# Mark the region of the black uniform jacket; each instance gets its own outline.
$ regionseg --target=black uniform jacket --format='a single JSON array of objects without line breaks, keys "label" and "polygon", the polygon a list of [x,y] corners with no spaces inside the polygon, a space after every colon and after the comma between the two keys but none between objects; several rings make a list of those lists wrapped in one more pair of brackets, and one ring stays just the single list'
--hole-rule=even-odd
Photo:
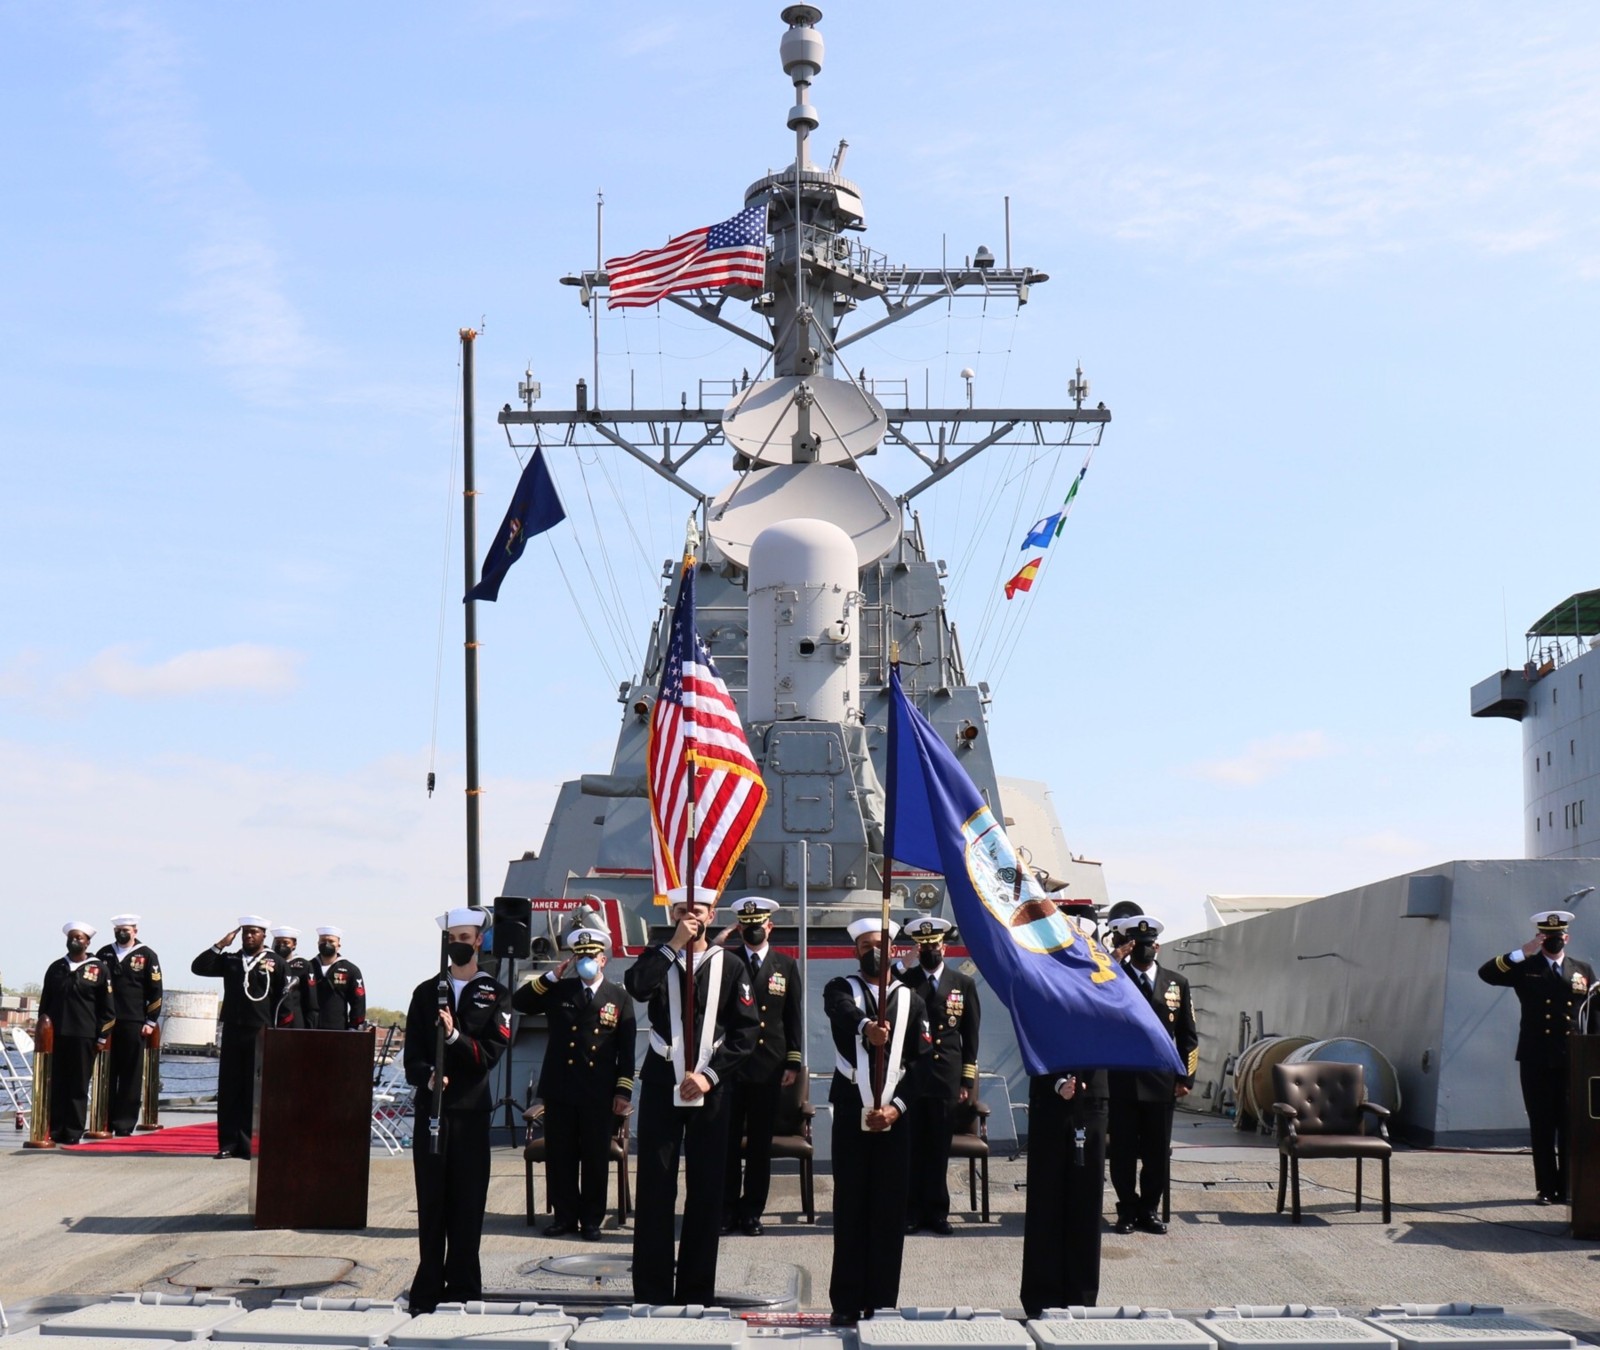
[{"label": "black uniform jacket", "polygon": [[[753,995],[748,982],[748,967],[738,958],[724,954],[717,1014],[721,1040],[707,1066],[715,1083],[735,1073],[755,1046],[758,1028]],[[668,945],[660,944],[646,949],[624,975],[624,986],[633,999],[647,1004],[648,1027],[663,1041],[671,1043],[672,1035],[667,978],[681,978],[681,965]],[[686,1067],[696,1060],[709,983],[708,952],[695,954],[695,1046],[685,1052]],[[644,1083],[673,1085],[675,1079],[671,1060],[653,1051],[646,1053],[640,1077]]]},{"label": "black uniform jacket", "polygon": [[[835,977],[824,986],[823,1005],[838,1058],[855,1068],[857,1047],[865,1045],[865,1021],[877,1020],[877,980],[858,975]],[[924,1005],[913,992],[909,1007],[913,1023],[907,1027],[901,1051],[902,1078],[890,1100],[904,1112],[916,1060],[928,1052],[930,1045],[929,1029],[923,1015]],[[829,1092],[829,1103],[859,1113],[865,1099],[855,1081],[836,1066]],[[894,992],[901,986],[898,980],[890,979],[887,991],[890,1038],[884,1052],[892,1048],[900,1001]],[[856,993],[863,992],[863,1007],[857,1007]],[[873,1051],[869,1047],[869,1065]]]},{"label": "black uniform jacket", "polygon": [[774,1081],[786,1069],[800,1069],[804,1057],[803,997],[798,964],[793,957],[773,950],[769,944],[763,951],[758,975],[749,977],[748,954],[742,942],[727,949],[727,954],[742,963],[752,986],[757,1018],[755,1047],[734,1076],[740,1081],[753,1083]]},{"label": "black uniform jacket", "polygon": [[[1149,1003],[1173,1039],[1179,1056],[1187,1072],[1180,1078],[1167,1071],[1112,1071],[1109,1076],[1111,1096],[1148,1102],[1173,1102],[1178,1082],[1192,1088],[1198,1064],[1198,1035],[1189,982],[1187,978],[1157,962]],[[1132,964],[1123,962],[1122,974],[1138,989],[1138,982]]]},{"label": "black uniform jacket", "polygon": [[522,1014],[544,1015],[548,1020],[548,1037],[535,1095],[542,1101],[569,1104],[618,1096],[631,1098],[634,1082],[636,1026],[633,1000],[622,986],[602,977],[590,1000],[584,982],[575,976],[552,981],[543,972],[530,983],[520,986],[512,997],[512,1007]]},{"label": "black uniform jacket", "polygon": [[325,967],[320,961],[315,962],[318,978],[317,985],[319,1008],[316,1025],[323,1029],[347,1030],[364,1028],[366,1021],[366,996],[362,972],[350,960],[340,957]]},{"label": "black uniform jacket", "polygon": [[[294,955],[285,962],[287,991],[277,1016],[276,1023],[279,1027],[294,1029],[315,1029],[319,1024],[319,976],[316,961]],[[295,982],[289,987],[290,977]]]},{"label": "black uniform jacket", "polygon": [[162,1003],[163,989],[160,962],[156,953],[143,944],[137,944],[123,957],[119,958],[114,944],[107,944],[97,954],[111,972],[114,995],[114,1012],[116,1021],[158,1022]]},{"label": "black uniform jacket", "polygon": [[274,1025],[283,996],[286,979],[286,964],[269,948],[263,948],[247,970],[245,955],[239,951],[223,951],[213,947],[204,951],[192,961],[191,972],[198,976],[223,978],[223,995],[220,1019],[223,1026],[250,1029]]},{"label": "black uniform jacket", "polygon": [[942,1098],[954,1103],[961,1086],[972,1088],[976,1085],[980,1020],[979,996],[975,981],[954,969],[947,961],[941,969],[935,990],[928,972],[919,965],[908,968],[899,980],[912,989],[929,1030],[929,1052],[919,1057],[909,1086],[912,1096]]},{"label": "black uniform jacket", "polygon": [[431,1094],[428,1083],[435,1064],[438,1012],[443,1003],[451,1007],[458,1037],[445,1046],[443,1073],[447,1080],[441,1102],[445,1111],[490,1111],[495,1103],[491,1089],[491,1072],[510,1044],[510,993],[487,974],[481,971],[464,984],[458,999],[454,996],[452,983],[441,974],[423,982],[414,989],[407,1012],[403,1064],[407,1081],[417,1090],[413,1106],[420,1120],[431,1112]]},{"label": "black uniform jacket", "polygon": [[108,1035],[114,1023],[114,1015],[111,967],[98,957],[89,957],[73,971],[64,955],[48,967],[43,981],[39,1007],[39,1019],[49,1018],[57,1036],[77,1038],[100,1038]]},{"label": "black uniform jacket", "polygon": [[1553,1067],[1568,1063],[1568,1036],[1577,1010],[1594,985],[1595,975],[1592,967],[1568,954],[1563,957],[1561,974],[1556,972],[1542,952],[1514,962],[1507,953],[1489,960],[1479,970],[1479,977],[1490,985],[1513,988],[1522,1009],[1515,1059],[1531,1065]]}]

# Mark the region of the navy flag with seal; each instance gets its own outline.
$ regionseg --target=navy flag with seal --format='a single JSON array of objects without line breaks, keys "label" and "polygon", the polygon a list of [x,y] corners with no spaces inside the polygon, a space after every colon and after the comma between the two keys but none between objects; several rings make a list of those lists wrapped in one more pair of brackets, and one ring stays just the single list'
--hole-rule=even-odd
[{"label": "navy flag with seal", "polygon": [[565,518],[566,513],[543,458],[542,450],[536,449],[523,471],[504,519],[484,560],[479,581],[464,597],[464,602],[473,600],[496,601],[501,584],[510,568],[522,555],[528,538],[548,530]]},{"label": "navy flag with seal", "polygon": [[1185,1072],[1171,1038],[1145,998],[1084,924],[1061,911],[1013,848],[1000,823],[950,749],[903,692],[897,666],[892,670],[886,836],[895,861],[943,874],[955,920],[982,975],[1009,1010],[1026,1069],[1032,1075],[1091,1068]]}]

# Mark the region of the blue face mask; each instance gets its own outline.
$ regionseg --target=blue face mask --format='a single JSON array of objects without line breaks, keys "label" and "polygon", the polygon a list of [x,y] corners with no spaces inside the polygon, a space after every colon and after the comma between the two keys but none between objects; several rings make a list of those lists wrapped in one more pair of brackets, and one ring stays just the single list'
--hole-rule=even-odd
[{"label": "blue face mask", "polygon": [[576,965],[576,972],[580,979],[586,982],[594,980],[599,973],[600,969],[599,963],[595,958],[586,956],[579,959]]}]

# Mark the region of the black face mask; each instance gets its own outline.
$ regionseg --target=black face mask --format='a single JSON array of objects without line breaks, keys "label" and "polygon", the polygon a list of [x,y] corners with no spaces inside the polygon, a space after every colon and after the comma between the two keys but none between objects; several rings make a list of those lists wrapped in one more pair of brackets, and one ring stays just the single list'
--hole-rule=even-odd
[{"label": "black face mask", "polygon": [[1134,964],[1147,967],[1153,960],[1155,955],[1155,943],[1146,941],[1135,941],[1131,954]]},{"label": "black face mask", "polygon": [[87,941],[81,938],[69,938],[66,945],[69,953],[76,955],[83,953],[87,947]]},{"label": "black face mask", "polygon": [[1565,944],[1563,936],[1558,933],[1551,933],[1544,936],[1543,948],[1546,953],[1553,956],[1559,954],[1563,949]]},{"label": "black face mask", "polygon": [[452,942],[447,945],[447,954],[451,964],[458,967],[463,967],[472,961],[476,950],[473,944],[465,942]]},{"label": "black face mask", "polygon": [[319,954],[325,957],[330,957],[334,955],[337,949],[335,944],[330,941],[318,942],[318,950]]},{"label": "black face mask", "polygon": [[935,945],[924,945],[919,951],[919,963],[923,969],[930,971],[937,969],[943,963],[943,952],[942,947]]},{"label": "black face mask", "polygon": [[286,960],[291,958],[295,947],[289,942],[281,940],[273,944],[273,950],[277,955]]},{"label": "black face mask", "polygon": [[765,924],[742,925],[743,939],[747,945],[753,948],[759,948],[766,940],[767,931]]},{"label": "black face mask", "polygon": [[118,929],[114,930],[114,936],[117,944],[124,946],[129,945],[133,939],[133,935],[130,929]]},{"label": "black face mask", "polygon": [[875,978],[880,972],[880,954],[878,948],[871,948],[859,955],[859,965],[863,974]]}]

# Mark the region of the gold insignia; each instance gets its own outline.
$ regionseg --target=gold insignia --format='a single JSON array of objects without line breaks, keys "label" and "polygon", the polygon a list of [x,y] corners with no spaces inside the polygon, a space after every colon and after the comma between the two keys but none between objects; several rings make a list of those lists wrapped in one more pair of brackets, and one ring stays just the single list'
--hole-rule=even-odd
[{"label": "gold insignia", "polygon": [[784,974],[775,972],[769,976],[767,988],[770,994],[784,994],[786,990],[786,978]]},{"label": "gold insignia", "polygon": [[613,1028],[617,1025],[619,1014],[617,1005],[612,1002],[608,1002],[601,1007],[598,1017],[601,1025],[608,1028]]},{"label": "gold insignia", "polygon": [[1584,994],[1588,987],[1588,983],[1587,979],[1582,972],[1575,972],[1571,978],[1571,987],[1574,992],[1580,994]]},{"label": "gold insignia", "polygon": [[1175,983],[1167,987],[1164,997],[1168,1009],[1176,1010],[1180,1008],[1182,1000],[1181,991]]}]

